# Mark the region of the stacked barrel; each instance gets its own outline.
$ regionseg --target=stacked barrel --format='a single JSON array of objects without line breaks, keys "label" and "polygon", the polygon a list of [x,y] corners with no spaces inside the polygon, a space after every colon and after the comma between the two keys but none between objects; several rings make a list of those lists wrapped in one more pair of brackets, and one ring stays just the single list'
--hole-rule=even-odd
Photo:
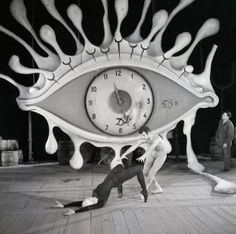
[{"label": "stacked barrel", "polygon": [[[210,143],[210,147],[209,149],[211,156],[212,160],[222,160],[223,158],[221,154],[221,149],[219,145],[217,144],[216,137],[211,137]],[[231,157],[236,158],[236,139],[235,137],[232,143],[231,152]]]},{"label": "stacked barrel", "polygon": [[211,158],[213,161],[222,160],[221,151],[220,146],[217,144],[216,137],[211,137],[210,142],[210,147],[209,151],[210,151]]},{"label": "stacked barrel", "polygon": [[23,157],[22,150],[19,150],[19,145],[17,140],[15,139],[7,139],[7,140],[0,138],[0,156],[1,154],[0,161],[0,165],[3,166],[13,166],[17,165],[23,161]]}]

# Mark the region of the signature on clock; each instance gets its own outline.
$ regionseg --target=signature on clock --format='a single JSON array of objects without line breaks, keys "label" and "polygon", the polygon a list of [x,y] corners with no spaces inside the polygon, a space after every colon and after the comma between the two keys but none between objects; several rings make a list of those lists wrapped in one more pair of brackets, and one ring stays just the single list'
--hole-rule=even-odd
[{"label": "signature on clock", "polygon": [[130,115],[126,115],[128,116],[124,116],[121,118],[116,118],[117,122],[116,125],[121,126],[125,125],[125,124],[129,125],[129,123],[132,119],[133,117]]}]

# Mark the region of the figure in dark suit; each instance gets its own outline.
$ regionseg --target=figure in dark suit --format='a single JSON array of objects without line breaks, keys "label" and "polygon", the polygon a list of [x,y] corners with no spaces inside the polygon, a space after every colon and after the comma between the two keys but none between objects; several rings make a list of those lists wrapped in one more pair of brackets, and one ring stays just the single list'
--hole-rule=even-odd
[{"label": "figure in dark suit", "polygon": [[224,163],[224,167],[223,171],[229,171],[231,166],[231,149],[232,141],[234,137],[234,126],[232,122],[230,120],[231,116],[232,116],[230,112],[229,113],[228,111],[223,113],[220,121],[219,122],[218,127],[216,133],[216,141],[219,146],[220,146],[221,152],[222,157],[223,155]]}]

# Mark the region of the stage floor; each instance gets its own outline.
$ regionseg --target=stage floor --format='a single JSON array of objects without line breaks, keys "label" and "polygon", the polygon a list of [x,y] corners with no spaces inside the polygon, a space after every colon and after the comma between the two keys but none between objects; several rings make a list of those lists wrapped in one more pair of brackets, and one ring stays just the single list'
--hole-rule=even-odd
[{"label": "stage floor", "polygon": [[[0,234],[46,233],[87,234],[93,233],[104,234],[124,234],[129,233],[133,234],[176,233],[199,233],[203,234],[214,233],[236,233],[236,195],[225,195],[212,192],[213,185],[206,179],[188,170],[185,163],[176,163],[167,161],[158,175],[158,180],[164,190],[163,194],[150,195],[147,204],[140,200],[140,188],[136,178],[124,183],[124,194],[122,199],[118,198],[116,189],[113,189],[107,204],[103,208],[73,215],[68,217],[63,215],[64,210],[51,208],[56,199],[63,203],[81,199],[90,195],[93,188],[102,181],[108,171],[107,166],[86,164],[83,169],[76,171],[67,166],[51,165],[45,165],[29,167],[7,168],[0,168]],[[207,172],[236,183],[236,166],[228,172],[221,172],[223,162],[215,161],[205,161],[201,164],[206,166]]]}]

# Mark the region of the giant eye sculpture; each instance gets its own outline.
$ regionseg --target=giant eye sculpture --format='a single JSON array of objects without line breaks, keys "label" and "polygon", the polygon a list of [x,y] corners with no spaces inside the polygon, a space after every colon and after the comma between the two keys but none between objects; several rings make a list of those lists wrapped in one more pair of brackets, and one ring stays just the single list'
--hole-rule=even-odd
[{"label": "giant eye sculpture", "polygon": [[[203,166],[199,163],[192,149],[191,142],[191,129],[194,123],[197,110],[201,108],[215,107],[218,103],[218,99],[210,82],[211,65],[217,46],[213,46],[206,60],[205,68],[202,73],[197,75],[193,73],[194,67],[188,64],[188,60],[195,47],[201,40],[218,32],[219,28],[219,23],[217,19],[209,19],[202,26],[192,40],[191,33],[185,32],[178,35],[174,47],[167,51],[162,51],[162,36],[168,25],[175,15],[195,0],[181,0],[174,10],[168,15],[167,11],[161,10],[153,15],[151,32],[144,40],[141,36],[140,31],[151,0],[145,0],[140,20],[134,32],[125,39],[121,34],[121,24],[127,14],[129,8],[127,0],[115,0],[115,9],[117,17],[117,26],[113,36],[111,32],[108,17],[108,0],[101,0],[104,8],[103,24],[104,28],[104,38],[100,46],[93,45],[86,36],[82,26],[82,11],[77,5],[73,4],[68,7],[67,12],[69,18],[84,39],[83,45],[56,9],[54,0],[41,0],[47,11],[67,29],[75,41],[77,48],[76,53],[72,56],[64,53],[57,42],[57,37],[50,25],[42,25],[39,38],[27,18],[27,10],[22,0],[13,0],[10,6],[11,13],[16,20],[31,33],[37,43],[48,57],[41,56],[27,43],[12,32],[0,25],[0,31],[12,37],[26,48],[33,58],[38,67],[34,69],[22,65],[18,56],[12,55],[8,65],[16,72],[22,74],[38,74],[39,76],[36,83],[30,87],[25,87],[4,74],[0,74],[1,78],[6,80],[18,88],[19,92],[17,103],[22,110],[35,112],[43,116],[48,121],[49,133],[46,145],[46,151],[51,154],[56,152],[58,145],[53,133],[53,128],[56,126],[69,135],[75,147],[75,151],[70,163],[73,168],[80,169],[84,163],[80,151],[81,143],[89,142],[98,147],[108,146],[114,149],[116,157],[120,157],[121,147],[134,144],[139,138],[138,129],[144,125],[148,125],[154,134],[160,134],[165,139],[167,153],[172,149],[167,139],[167,133],[175,127],[179,121],[184,120],[184,133],[187,137],[186,149],[189,168],[199,172],[204,170]],[[57,53],[53,52],[43,44],[41,40],[49,44]],[[189,47],[182,55],[174,56],[187,46]]]},{"label": "giant eye sculpture", "polygon": [[[57,42],[57,38],[53,29],[48,25],[42,25],[39,38],[27,18],[27,10],[22,0],[13,0],[10,6],[11,12],[16,21],[29,31],[41,49],[45,51],[46,57],[39,55],[29,44],[12,32],[0,25],[0,31],[15,39],[31,54],[38,68],[30,68],[21,64],[18,56],[12,55],[9,62],[11,69],[20,74],[38,74],[37,82],[30,87],[25,87],[6,75],[0,73],[0,77],[15,86],[20,91],[16,101],[21,109],[27,111],[33,111],[43,116],[48,121],[49,133],[45,148],[47,153],[52,154],[57,151],[58,145],[53,133],[53,128],[57,126],[69,136],[76,147],[69,164],[75,169],[80,169],[83,165],[83,158],[80,152],[80,146],[85,142],[89,142],[98,147],[110,146],[115,150],[115,157],[120,157],[120,150],[127,145],[133,145],[141,137],[138,133],[138,129],[147,124],[154,134],[160,134],[165,142],[166,151],[170,153],[171,147],[166,134],[175,127],[179,121],[184,120],[184,133],[187,138],[186,151],[189,168],[215,182],[215,191],[225,193],[232,193],[236,192],[235,184],[204,172],[204,166],[199,163],[193,151],[191,143],[191,129],[194,124],[196,113],[199,108],[215,107],[219,101],[210,82],[211,65],[217,46],[213,46],[206,60],[205,67],[202,73],[197,75],[193,73],[194,69],[188,62],[189,58],[197,44],[203,39],[217,33],[219,29],[219,23],[217,19],[208,19],[199,30],[193,40],[190,33],[184,32],[177,36],[174,46],[166,52],[162,50],[162,37],[168,25],[175,15],[193,2],[195,0],[180,0],[178,4],[169,15],[165,10],[160,10],[153,15],[151,32],[144,40],[140,32],[151,0],[144,0],[143,8],[141,17],[134,32],[126,38],[121,37],[121,25],[128,12],[128,0],[115,0],[115,9],[117,17],[117,26],[113,36],[111,32],[108,17],[108,0],[101,0],[104,10],[103,20],[104,32],[104,38],[100,46],[93,45],[86,36],[82,26],[82,11],[77,5],[73,4],[68,7],[67,12],[69,18],[84,39],[84,45],[79,40],[55,7],[55,0],[41,0],[48,12],[68,30],[76,44],[76,53],[72,56],[64,53]],[[43,44],[41,40],[49,44],[57,53],[53,52]],[[177,56],[175,55],[187,46],[188,48],[185,52]]]}]

